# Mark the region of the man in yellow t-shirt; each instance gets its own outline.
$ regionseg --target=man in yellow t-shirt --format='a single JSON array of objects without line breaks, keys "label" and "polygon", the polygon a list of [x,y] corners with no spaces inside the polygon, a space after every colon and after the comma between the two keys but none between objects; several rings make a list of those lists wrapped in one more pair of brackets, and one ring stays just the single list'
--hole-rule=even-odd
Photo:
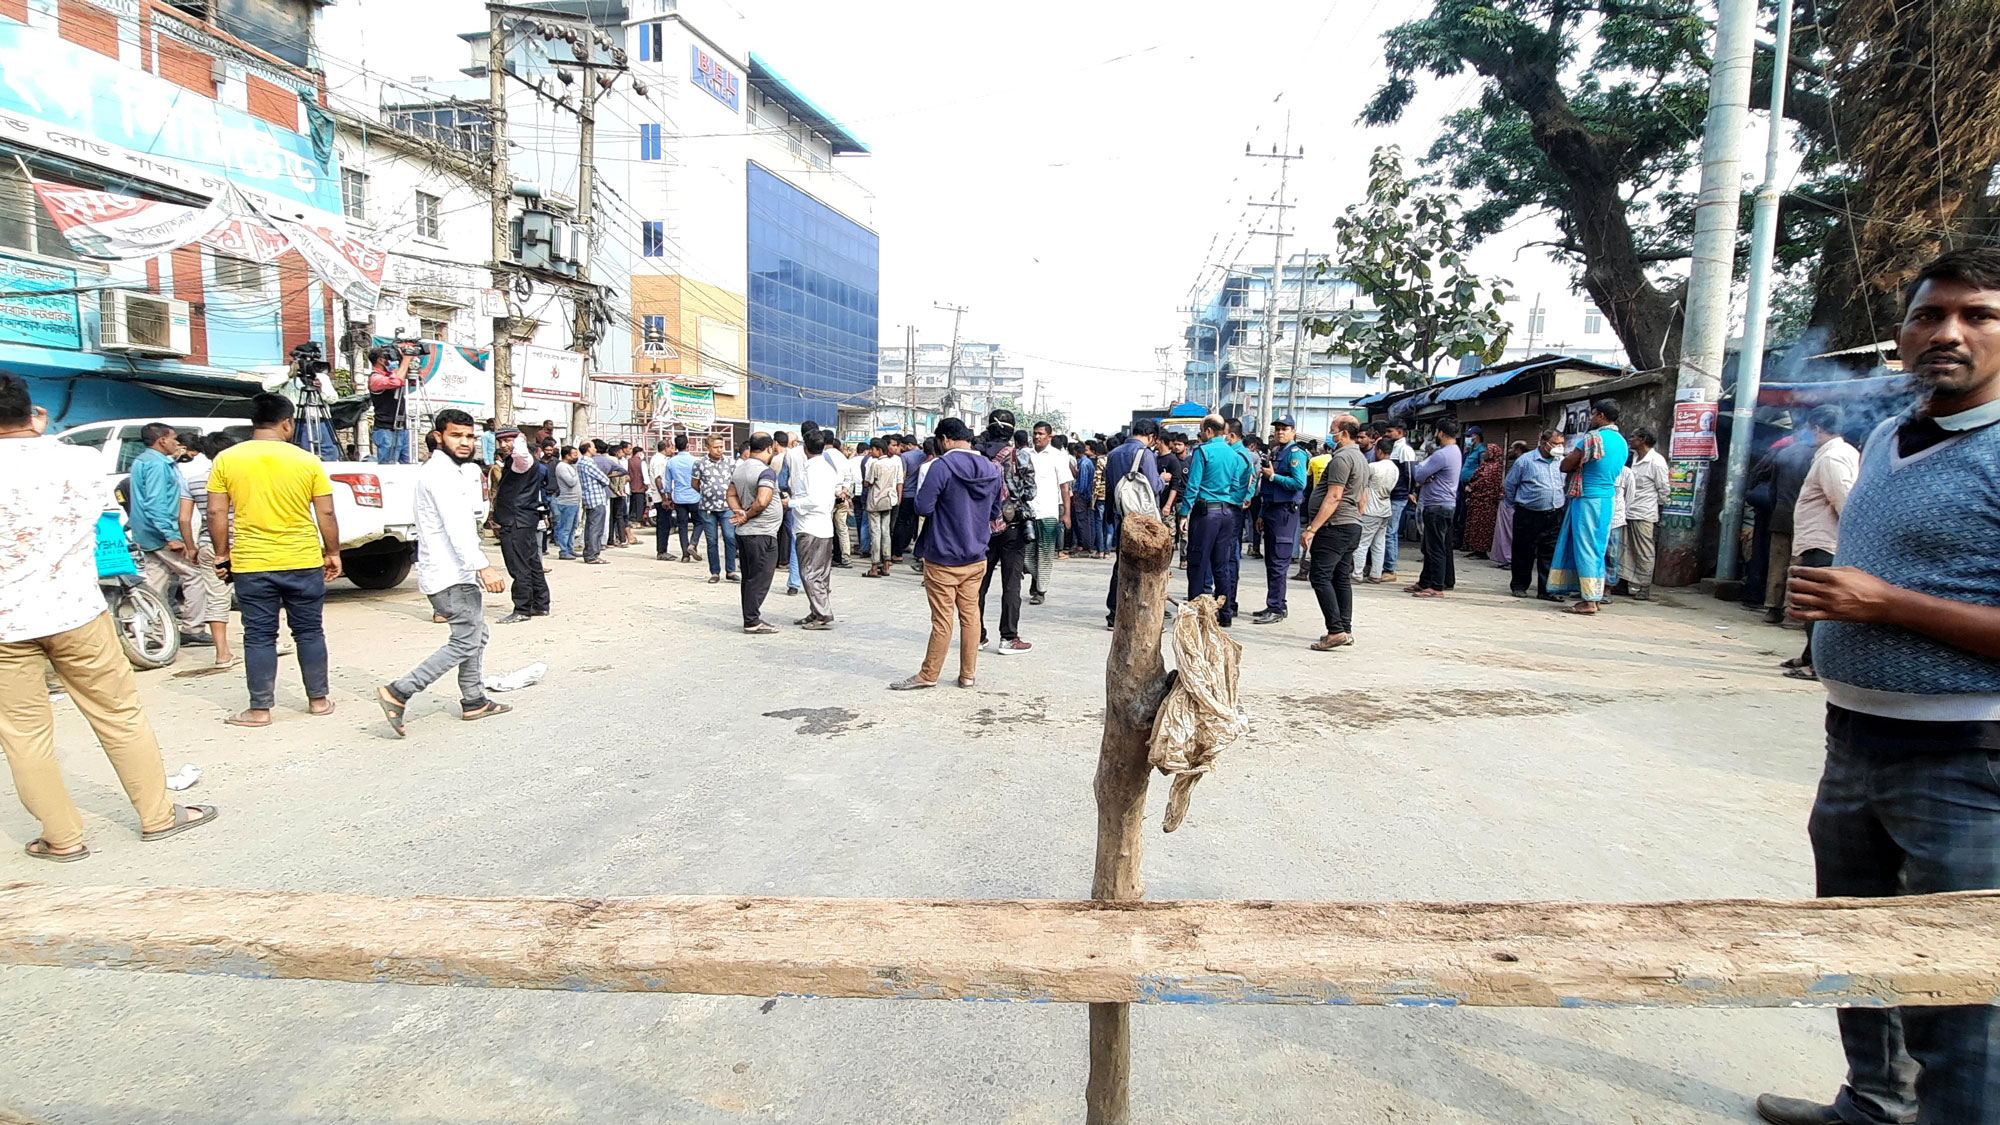
[{"label": "man in yellow t-shirt", "polygon": [[317,457],[290,442],[295,428],[293,403],[281,396],[263,393],[253,398],[253,438],[225,450],[214,459],[208,485],[208,524],[218,570],[233,581],[241,615],[250,708],[225,720],[234,726],[269,727],[275,691],[279,613],[283,610],[294,640],[312,715],[331,714],[327,648],[322,622],[325,583],[340,576],[339,538],[328,475]]}]

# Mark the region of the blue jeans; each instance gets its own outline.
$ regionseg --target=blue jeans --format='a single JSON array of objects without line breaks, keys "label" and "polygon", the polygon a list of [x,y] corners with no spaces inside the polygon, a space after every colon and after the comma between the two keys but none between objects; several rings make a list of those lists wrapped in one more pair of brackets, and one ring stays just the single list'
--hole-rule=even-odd
[{"label": "blue jeans", "polygon": [[370,433],[375,455],[375,461],[382,464],[397,463],[407,464],[412,462],[408,439],[408,432],[400,430],[386,430],[377,428]]},{"label": "blue jeans", "polygon": [[[711,574],[727,573],[733,575],[738,574],[736,526],[731,522],[729,511],[702,510],[700,514]],[[722,548],[718,551],[718,537]]]},{"label": "blue jeans", "polygon": [[557,502],[552,505],[555,525],[553,535],[561,559],[572,559],[576,557],[575,536],[582,506],[577,502]]},{"label": "blue jeans", "polygon": [[323,699],[329,695],[328,653],[322,620],[325,589],[324,573],[319,567],[292,570],[243,572],[235,574],[234,585],[242,621],[244,654],[251,709],[265,710],[273,707],[277,666],[277,638],[281,608],[290,627],[308,699]]},{"label": "blue jeans", "polygon": [[866,508],[865,496],[856,496],[853,506],[858,545],[857,554],[864,556],[872,556],[873,528],[869,513]]},{"label": "blue jeans", "polygon": [[1391,500],[1389,521],[1383,556],[1383,573],[1395,573],[1398,569],[1397,565],[1402,519],[1409,504],[1409,499]]},{"label": "blue jeans", "polygon": [[786,533],[782,538],[786,541],[788,569],[787,590],[803,588],[804,583],[800,566],[797,545],[797,535],[794,518],[788,509],[784,517],[784,528]]},{"label": "blue jeans", "polygon": [[[1809,823],[1820,896],[1875,897],[2000,888],[2000,751],[1942,748],[1898,758],[1875,758],[1829,736],[1826,763]],[[2000,1006],[1936,1006],[1893,1008],[1842,1008],[1837,1017],[1850,1071],[1835,1103],[1844,1120],[1857,1125],[1973,1123],[2000,1120]]]}]

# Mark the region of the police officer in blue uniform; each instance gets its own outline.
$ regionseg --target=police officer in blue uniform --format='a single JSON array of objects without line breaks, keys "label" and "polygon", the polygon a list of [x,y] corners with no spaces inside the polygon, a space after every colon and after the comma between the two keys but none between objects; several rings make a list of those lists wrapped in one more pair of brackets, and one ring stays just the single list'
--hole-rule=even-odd
[{"label": "police officer in blue uniform", "polygon": [[1305,449],[1295,442],[1295,420],[1289,415],[1279,417],[1273,424],[1269,455],[1261,470],[1262,482],[1259,492],[1261,500],[1264,558],[1267,574],[1267,607],[1252,617],[1253,624],[1270,624],[1284,620],[1287,615],[1286,586],[1298,539],[1300,503],[1306,491],[1308,458]]}]

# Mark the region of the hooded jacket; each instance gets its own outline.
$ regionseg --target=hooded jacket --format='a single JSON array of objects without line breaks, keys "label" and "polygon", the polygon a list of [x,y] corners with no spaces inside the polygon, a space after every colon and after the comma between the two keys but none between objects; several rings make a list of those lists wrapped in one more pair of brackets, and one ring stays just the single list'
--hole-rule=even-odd
[{"label": "hooded jacket", "polygon": [[993,522],[999,518],[1001,503],[1001,471],[997,464],[969,449],[947,451],[931,468],[915,500],[916,513],[929,519],[925,561],[950,568],[985,561]]}]

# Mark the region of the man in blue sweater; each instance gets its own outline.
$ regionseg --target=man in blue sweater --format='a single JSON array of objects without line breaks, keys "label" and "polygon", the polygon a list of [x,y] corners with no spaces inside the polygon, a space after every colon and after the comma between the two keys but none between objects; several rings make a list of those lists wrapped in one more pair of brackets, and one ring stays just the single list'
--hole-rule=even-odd
[{"label": "man in blue sweater", "polygon": [[176,463],[182,449],[174,428],[158,421],[142,427],[140,437],[146,448],[132,464],[128,481],[132,537],[143,553],[142,568],[146,584],[171,607],[173,582],[178,578],[182,591],[180,623],[183,644],[208,645],[214,641],[206,629],[207,597],[196,559],[193,529],[194,503],[192,494]]},{"label": "man in blue sweater", "polygon": [[971,449],[973,433],[962,419],[946,417],[933,432],[943,452],[925,475],[914,501],[915,512],[926,520],[923,575],[931,614],[931,632],[924,661],[918,674],[890,685],[892,691],[935,687],[949,649],[955,613],[960,631],[960,664],[958,682],[961,687],[974,686],[981,626],[979,596],[992,534],[1001,528],[1001,468]]},{"label": "man in blue sweater", "polygon": [[[1827,691],[1827,759],[1809,825],[1820,895],[1873,897],[2000,888],[2000,535],[2000,252],[1998,248],[1950,251],[1921,270],[1907,293],[1898,349],[1920,401],[1909,413],[1882,421],[1864,445],[1857,479],[1842,511],[1833,566],[1790,569],[1791,616],[1814,623],[1814,667]],[[1837,1015],[1850,1071],[1832,1106],[1770,1094],[1758,1098],[1759,1114],[1774,1125],[1940,1125],[2000,1121],[2000,1006],[1842,1008]]]}]

